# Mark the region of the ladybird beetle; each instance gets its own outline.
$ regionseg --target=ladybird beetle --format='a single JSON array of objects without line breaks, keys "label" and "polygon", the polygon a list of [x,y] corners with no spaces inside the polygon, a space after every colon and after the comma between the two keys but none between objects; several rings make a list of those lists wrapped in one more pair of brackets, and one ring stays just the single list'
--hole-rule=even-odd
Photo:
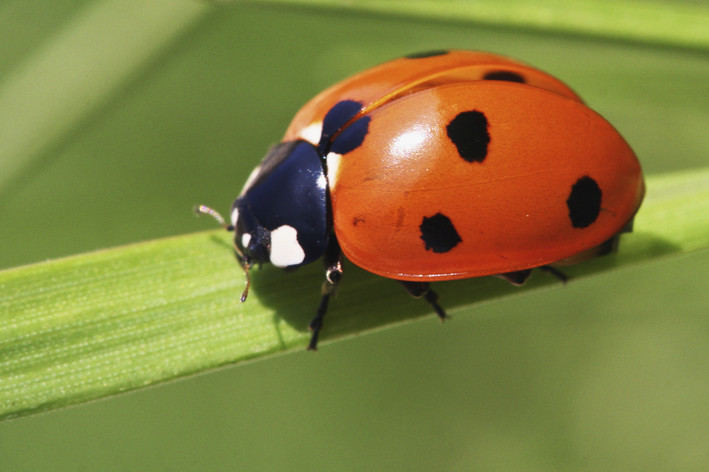
[{"label": "ladybird beetle", "polygon": [[321,301],[309,326],[313,333],[308,348],[315,350],[329,300],[341,280],[343,258],[374,274],[400,281],[411,295],[424,298],[442,320],[446,317],[429,282],[497,275],[519,286],[529,277],[532,268],[545,268],[563,279],[565,275],[550,265],[573,263],[613,251],[620,233],[628,230],[645,194],[640,164],[628,144],[607,121],[584,104],[580,97],[558,79],[520,62],[490,53],[455,50],[416,54],[381,64],[336,84],[313,98],[296,114],[281,143],[272,148],[250,176],[231,210],[231,225],[226,225],[216,211],[201,205],[196,211],[210,214],[235,233],[234,246],[236,256],[248,277],[241,301],[247,298],[250,266],[266,262],[289,270],[323,258],[325,274]]}]

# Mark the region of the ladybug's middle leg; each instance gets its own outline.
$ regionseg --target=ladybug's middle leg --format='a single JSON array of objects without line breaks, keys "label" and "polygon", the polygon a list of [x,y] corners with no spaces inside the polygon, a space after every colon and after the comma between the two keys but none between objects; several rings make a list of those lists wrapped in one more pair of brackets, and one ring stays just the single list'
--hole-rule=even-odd
[{"label": "ladybug's middle leg", "polygon": [[326,251],[323,262],[325,270],[325,280],[323,283],[321,292],[322,296],[316,312],[316,315],[309,324],[309,328],[311,332],[311,337],[307,350],[317,350],[317,345],[320,331],[323,325],[324,317],[327,311],[328,303],[331,296],[334,295],[341,280],[343,271],[342,266],[343,255],[337,239],[332,235]]},{"label": "ladybug's middle leg", "polygon": [[416,298],[420,298],[423,297],[432,307],[441,321],[444,321],[448,316],[443,309],[438,303],[438,294],[430,288],[430,283],[426,282],[399,281],[410,295]]}]

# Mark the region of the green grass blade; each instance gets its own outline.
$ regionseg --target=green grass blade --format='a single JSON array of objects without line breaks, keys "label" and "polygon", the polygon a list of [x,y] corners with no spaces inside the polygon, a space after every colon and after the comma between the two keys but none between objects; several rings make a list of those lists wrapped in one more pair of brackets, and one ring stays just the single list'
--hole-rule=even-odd
[{"label": "green grass blade", "polygon": [[460,22],[474,22],[542,30],[546,32],[570,33],[684,47],[705,49],[709,48],[709,5],[690,2],[660,2],[633,0],[544,0],[533,2],[522,0],[488,0],[469,2],[454,0],[356,0],[345,2],[330,0],[266,0],[258,3],[305,5],[341,9],[378,14],[388,14]]},{"label": "green grass blade", "polygon": [[[322,275],[317,264],[290,274],[269,267],[253,271],[253,288],[247,303],[238,303],[244,279],[232,257],[228,233],[211,231],[106,250],[0,272],[0,418],[8,418],[75,404],[222,366],[293,349],[304,349],[309,335],[305,328],[319,297],[318,290]],[[635,232],[624,236],[619,254],[572,267],[569,274],[578,277],[666,256],[684,254],[709,247],[709,168],[649,178],[647,199],[636,220]],[[426,316],[432,316],[424,302],[410,299],[392,282],[369,275],[349,264],[340,296],[333,301],[322,343]],[[482,302],[520,294],[545,285],[561,285],[542,273],[526,287],[518,290],[493,277],[439,285],[444,304],[455,317],[472,311]]]}]

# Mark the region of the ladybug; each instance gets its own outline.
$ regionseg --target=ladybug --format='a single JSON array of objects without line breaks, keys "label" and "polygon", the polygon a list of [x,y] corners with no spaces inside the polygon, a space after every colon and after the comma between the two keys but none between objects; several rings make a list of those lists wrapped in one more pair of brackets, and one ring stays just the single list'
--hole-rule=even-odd
[{"label": "ladybug", "polygon": [[614,251],[621,232],[628,231],[645,193],[640,165],[630,146],[605,119],[585,105],[581,98],[557,78],[515,60],[489,53],[455,50],[411,55],[378,65],[336,84],[313,98],[295,115],[281,143],[272,148],[252,173],[232,207],[229,226],[210,207],[200,206],[196,211],[211,214],[234,233],[235,254],[248,279],[241,299],[245,301],[249,288],[248,271],[254,264],[267,263],[290,270],[323,258],[325,277],[320,304],[310,325],[312,335],[308,348],[315,350],[328,303],[342,277],[344,259],[374,274],[399,281],[412,296],[424,298],[442,320],[447,316],[429,282],[497,275],[519,286],[527,280],[533,268],[545,268],[564,280],[565,276],[551,265],[574,263]]}]

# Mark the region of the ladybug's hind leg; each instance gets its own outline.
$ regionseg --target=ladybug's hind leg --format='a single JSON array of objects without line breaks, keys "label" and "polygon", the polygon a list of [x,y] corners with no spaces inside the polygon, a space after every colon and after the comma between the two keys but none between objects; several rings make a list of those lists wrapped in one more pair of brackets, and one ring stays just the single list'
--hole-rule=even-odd
[{"label": "ladybug's hind leg", "polygon": [[448,316],[443,309],[438,303],[438,294],[430,288],[430,284],[426,282],[399,281],[411,296],[418,298],[423,297],[432,307],[441,321],[445,321]]},{"label": "ladybug's hind leg", "polygon": [[322,296],[316,312],[316,315],[309,324],[309,330],[312,332],[311,337],[307,350],[317,350],[317,345],[320,331],[323,325],[324,317],[327,311],[328,303],[331,296],[334,295],[341,280],[343,271],[342,266],[343,257],[339,244],[334,236],[331,239],[324,257],[325,279],[321,290]]},{"label": "ladybug's hind leg", "polygon": [[569,280],[569,276],[562,271],[550,265],[540,266],[540,269],[552,275],[565,284]]},{"label": "ladybug's hind leg", "polygon": [[[524,285],[525,283],[532,273],[532,268],[523,270],[499,274],[497,274],[497,277],[502,278],[514,285],[519,286]],[[538,268],[552,275],[564,283],[568,282],[569,277],[562,271],[550,265],[545,265]]]}]

